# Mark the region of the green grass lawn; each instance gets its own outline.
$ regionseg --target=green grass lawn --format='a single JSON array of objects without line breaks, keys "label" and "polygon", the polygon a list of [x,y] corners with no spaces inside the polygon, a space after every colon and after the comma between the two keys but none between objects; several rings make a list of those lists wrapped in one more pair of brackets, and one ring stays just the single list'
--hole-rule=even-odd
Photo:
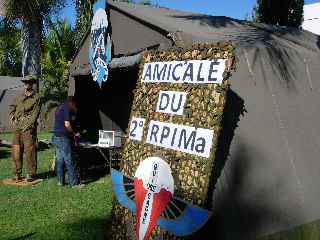
[{"label": "green grass lawn", "polygon": [[[79,239],[83,240],[88,239],[111,239],[108,234],[110,227],[110,217],[113,197],[111,186],[111,181],[109,176],[105,176],[97,181],[87,184],[84,188],[78,189],[72,189],[68,187],[58,187],[56,177],[46,177],[43,182],[32,187],[24,187],[8,186],[0,184],[0,240],[37,239],[41,240],[48,239],[60,240],[73,239]],[[12,177],[12,168],[9,148],[0,148],[0,179]],[[53,156],[53,149],[38,152],[38,173],[44,176],[48,176],[49,163]],[[11,140],[11,134],[0,134],[0,139]],[[50,134],[39,134],[39,139],[50,139]]]},{"label": "green grass lawn", "polygon": [[[32,187],[23,187],[7,186],[0,184],[0,240],[76,240],[90,240],[111,239],[110,233],[110,217],[113,197],[111,187],[111,181],[109,176],[105,176],[94,182],[87,184],[84,188],[78,189],[72,189],[68,187],[58,187],[56,177],[51,177],[47,178],[41,183]],[[276,234],[260,238],[259,240],[320,240],[320,220],[307,224]],[[0,148],[0,179],[12,177],[10,148]],[[49,164],[53,157],[53,149],[38,152],[38,173],[44,176],[48,176]],[[12,134],[0,134],[0,139],[11,141]],[[38,135],[38,139],[50,139],[51,135],[47,133],[42,133]]]},{"label": "green grass lawn", "polygon": [[320,238],[320,220],[299,226],[298,226],[289,230],[278,233],[268,236],[257,239],[260,240],[319,240]]}]

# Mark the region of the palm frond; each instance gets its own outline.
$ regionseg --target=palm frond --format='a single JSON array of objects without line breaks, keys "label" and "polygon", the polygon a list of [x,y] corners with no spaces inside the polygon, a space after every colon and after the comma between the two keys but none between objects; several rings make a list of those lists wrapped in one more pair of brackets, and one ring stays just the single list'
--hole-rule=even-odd
[{"label": "palm frond", "polygon": [[6,17],[13,19],[20,18],[24,18],[33,19],[38,18],[42,19],[52,13],[56,12],[60,10],[65,6],[67,1],[65,0],[7,0],[4,4],[5,11],[6,13]]},{"label": "palm frond", "polygon": [[72,29],[70,25],[67,21],[63,20],[59,20],[51,26],[47,35],[44,41],[44,46],[42,62],[42,69],[44,82],[42,92],[43,98],[45,103],[48,104],[53,102],[56,103],[60,103],[64,101],[67,96],[68,92],[68,81],[70,62],[72,56],[75,50],[72,36]]}]

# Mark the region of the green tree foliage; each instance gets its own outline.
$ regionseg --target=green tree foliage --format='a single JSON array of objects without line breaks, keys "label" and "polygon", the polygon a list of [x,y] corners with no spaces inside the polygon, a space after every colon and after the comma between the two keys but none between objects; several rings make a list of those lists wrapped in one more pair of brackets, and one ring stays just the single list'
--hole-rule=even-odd
[{"label": "green tree foliage", "polygon": [[69,23],[65,19],[64,21],[58,20],[57,23],[50,25],[48,33],[44,40],[44,44],[42,58],[43,84],[41,92],[45,103],[47,103],[47,112],[57,105],[65,100],[67,96],[68,92],[68,82],[70,62],[75,52],[75,47],[73,38],[74,32]]},{"label": "green tree foliage", "polygon": [[153,3],[149,0],[141,0],[141,2],[140,0],[138,4],[143,5],[147,5],[151,6],[152,4]]},{"label": "green tree foliage", "polygon": [[284,26],[297,27],[301,26],[303,19],[303,12],[304,0],[280,0],[282,1],[276,0],[257,0],[257,3],[253,11],[253,16],[256,21],[259,22],[276,25]]},{"label": "green tree foliage", "polygon": [[139,4],[144,5],[151,6],[152,4],[153,3],[149,0],[143,0],[139,2]]},{"label": "green tree foliage", "polygon": [[115,0],[118,2],[124,2],[129,3],[133,3],[133,0]]},{"label": "green tree foliage", "polygon": [[93,0],[75,0],[75,2],[77,17],[75,31],[75,35],[74,39],[76,47],[80,47],[80,45],[81,41],[87,32],[90,26],[93,13],[93,5],[95,1]]},{"label": "green tree foliage", "polygon": [[0,23],[0,75],[5,76],[21,76],[21,55],[20,34],[20,30],[17,26],[16,22],[8,21],[7,19],[3,19]]},{"label": "green tree foliage", "polygon": [[21,18],[19,19],[27,18],[29,19],[42,18],[44,19],[52,13],[56,13],[62,8],[65,6],[65,0],[27,0],[29,1],[21,0],[6,0],[5,2],[6,16],[12,19],[13,18]]}]

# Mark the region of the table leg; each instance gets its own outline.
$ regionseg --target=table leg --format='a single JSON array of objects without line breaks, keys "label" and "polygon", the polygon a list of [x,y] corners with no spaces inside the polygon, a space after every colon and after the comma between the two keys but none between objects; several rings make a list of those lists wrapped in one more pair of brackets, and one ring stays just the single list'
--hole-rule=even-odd
[{"label": "table leg", "polygon": [[101,148],[97,148],[100,153],[105,160],[109,165],[109,170],[111,174],[111,160],[110,149],[108,149],[109,157],[108,159]]}]

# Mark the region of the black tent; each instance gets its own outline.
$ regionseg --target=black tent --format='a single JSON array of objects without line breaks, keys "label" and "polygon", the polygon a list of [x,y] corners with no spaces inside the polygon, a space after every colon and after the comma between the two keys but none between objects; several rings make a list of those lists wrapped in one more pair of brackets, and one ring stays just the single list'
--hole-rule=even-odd
[{"label": "black tent", "polygon": [[[320,169],[320,129],[318,125],[320,121],[320,112],[318,107],[320,86],[320,43],[319,36],[297,29],[265,25],[223,17],[216,17],[161,8],[114,2],[110,2],[110,16],[115,62],[125,58],[139,57],[138,53],[143,49],[155,47],[159,49],[166,49],[204,42],[232,41],[237,48],[237,68],[231,79],[231,91],[229,91],[223,123],[223,130],[219,144],[214,172],[212,193],[210,198],[214,212],[213,221],[210,226],[217,239],[247,239],[280,231],[309,222],[320,219],[320,210],[318,203],[320,192],[317,182]],[[137,70],[136,61],[124,66],[115,64],[111,71],[111,77],[101,90],[96,83],[92,81],[88,60],[89,35],[87,35],[72,64],[71,69],[69,94],[76,96],[80,103],[79,115],[82,127],[94,133],[98,129],[126,130],[128,123],[133,92],[137,78]]]}]

